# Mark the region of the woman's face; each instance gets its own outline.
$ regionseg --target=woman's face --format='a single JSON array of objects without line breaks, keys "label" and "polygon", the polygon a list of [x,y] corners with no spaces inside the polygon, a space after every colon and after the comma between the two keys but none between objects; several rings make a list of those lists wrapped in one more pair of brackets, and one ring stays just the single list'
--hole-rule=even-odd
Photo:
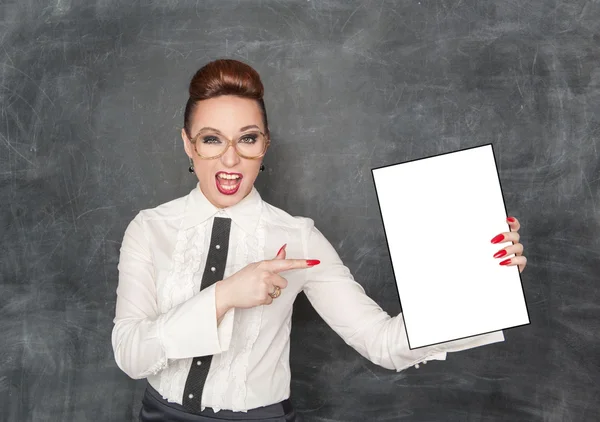
[{"label": "woman's face", "polygon": [[[225,208],[235,205],[250,193],[262,162],[262,158],[256,159],[246,159],[239,156],[233,147],[229,147],[221,157],[214,159],[201,159],[197,154],[193,145],[182,128],[182,137],[187,155],[192,159],[196,175],[201,189],[206,198],[217,208]],[[191,119],[190,135],[193,137],[204,128],[212,128],[221,132],[223,136],[229,139],[238,139],[242,133],[247,132],[249,126],[254,126],[264,133],[266,132],[259,106],[254,100],[231,96],[221,96],[215,98],[199,101],[196,106]],[[238,176],[238,180],[230,178]]]}]

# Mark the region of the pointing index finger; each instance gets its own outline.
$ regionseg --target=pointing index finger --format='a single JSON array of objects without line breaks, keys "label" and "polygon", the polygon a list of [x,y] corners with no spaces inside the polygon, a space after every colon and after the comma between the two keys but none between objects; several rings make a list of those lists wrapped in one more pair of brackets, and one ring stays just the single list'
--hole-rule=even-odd
[{"label": "pointing index finger", "polygon": [[267,263],[269,270],[275,273],[296,269],[301,269],[310,268],[320,263],[320,261],[318,260],[290,259],[279,259],[277,260],[272,260],[264,261]]}]

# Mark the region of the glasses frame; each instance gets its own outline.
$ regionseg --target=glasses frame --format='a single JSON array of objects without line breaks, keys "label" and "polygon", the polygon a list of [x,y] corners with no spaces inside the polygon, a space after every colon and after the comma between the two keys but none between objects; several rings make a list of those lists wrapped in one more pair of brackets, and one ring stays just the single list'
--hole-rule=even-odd
[{"label": "glasses frame", "polygon": [[[204,156],[200,154],[197,150],[197,142],[200,137],[207,132],[200,132],[193,137],[190,142],[194,145],[194,150],[200,159],[207,160],[213,159],[217,159],[221,157],[227,152],[230,147],[233,147],[237,155],[241,157],[241,158],[254,160],[263,157],[266,153],[267,150],[270,145],[270,138],[263,132],[259,130],[255,130],[253,131],[249,131],[242,134],[236,138],[228,138],[220,132],[217,133],[227,140],[227,147],[223,151],[223,152],[215,156],[209,157]],[[262,135],[265,139],[265,145],[263,151],[260,155],[254,157],[250,157],[243,154],[238,150],[234,142],[238,141],[241,138],[245,135],[253,134],[254,133],[258,133]]]}]

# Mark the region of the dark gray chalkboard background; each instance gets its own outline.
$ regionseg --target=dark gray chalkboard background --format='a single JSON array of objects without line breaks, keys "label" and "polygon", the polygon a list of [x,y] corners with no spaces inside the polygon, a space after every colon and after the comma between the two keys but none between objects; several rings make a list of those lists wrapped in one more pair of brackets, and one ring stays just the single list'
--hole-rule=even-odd
[{"label": "dark gray chalkboard background", "polygon": [[[194,184],[179,136],[189,79],[202,64],[219,57],[238,58],[256,67],[263,79],[274,142],[256,185],[265,200],[291,213],[313,218],[368,294],[393,316],[400,310],[370,168],[493,142],[508,213],[518,217],[529,263],[522,277],[532,324],[505,332],[506,342],[449,355],[448,360],[397,373],[375,366],[346,345],[314,312],[303,294],[296,301],[292,337],[292,399],[307,421],[600,421],[600,5],[599,1],[385,1],[128,1],[26,0],[0,3],[0,199],[1,203],[0,318],[0,421],[135,421],[145,382],[131,380],[115,366],[110,339],[114,311],[119,247],[126,225],[140,209],[152,207],[188,193]],[[468,251],[452,251],[458,259],[468,259]],[[457,222],[457,235],[469,221]]]}]

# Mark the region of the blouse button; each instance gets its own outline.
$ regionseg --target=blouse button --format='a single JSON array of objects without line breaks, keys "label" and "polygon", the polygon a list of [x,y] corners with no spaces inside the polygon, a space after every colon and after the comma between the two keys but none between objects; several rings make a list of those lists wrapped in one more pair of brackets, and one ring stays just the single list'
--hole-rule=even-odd
[{"label": "blouse button", "polygon": [[214,272],[216,271],[216,268],[215,267],[211,267],[211,271]]},{"label": "blouse button", "polygon": [[220,245],[216,245],[216,247],[215,245],[216,249],[220,249]]},{"label": "blouse button", "polygon": [[187,396],[191,399],[193,399],[194,395],[193,397],[193,394],[189,394],[189,396]]},{"label": "blouse button", "polygon": [[201,361],[199,359],[196,364],[198,365],[196,366],[200,366],[201,365]]},{"label": "blouse button", "polygon": [[419,369],[419,364],[416,364],[415,367],[417,369]]}]

